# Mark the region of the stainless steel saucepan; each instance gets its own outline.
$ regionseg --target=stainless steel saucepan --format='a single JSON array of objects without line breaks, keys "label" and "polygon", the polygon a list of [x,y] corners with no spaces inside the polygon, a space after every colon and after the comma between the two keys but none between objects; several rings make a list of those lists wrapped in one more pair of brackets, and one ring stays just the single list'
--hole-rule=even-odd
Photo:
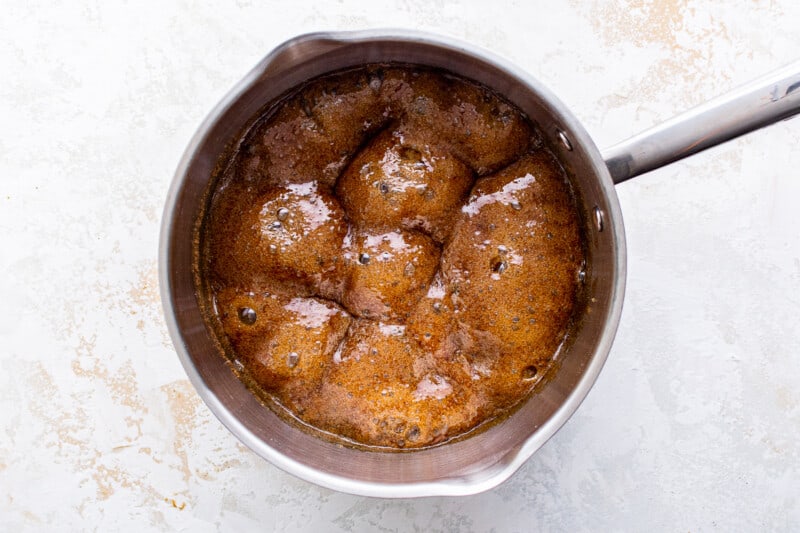
[{"label": "stainless steel saucepan", "polygon": [[[348,33],[320,33],[301,36],[280,45],[227,94],[198,129],[179,165],[166,202],[160,241],[160,289],[169,330],[185,370],[201,397],[225,426],[253,451],[291,474],[326,487],[355,494],[384,497],[407,497],[474,494],[491,488],[508,478],[567,421],[592,387],[608,355],[620,319],[626,276],[626,249],[622,218],[614,185],[704,149],[800,112],[800,61],[602,152],[577,120],[550,91],[517,67],[487,52],[448,38],[405,31],[369,31]],[[528,114],[538,125],[547,142],[567,170],[577,196],[588,244],[588,266],[585,282],[590,294],[556,372],[534,397],[504,421],[470,438],[429,449],[402,453],[364,452],[322,440],[286,423],[259,402],[237,378],[217,351],[203,322],[192,276],[193,228],[213,170],[226,145],[265,104],[312,77],[371,62],[400,62],[444,68],[493,88]]]}]

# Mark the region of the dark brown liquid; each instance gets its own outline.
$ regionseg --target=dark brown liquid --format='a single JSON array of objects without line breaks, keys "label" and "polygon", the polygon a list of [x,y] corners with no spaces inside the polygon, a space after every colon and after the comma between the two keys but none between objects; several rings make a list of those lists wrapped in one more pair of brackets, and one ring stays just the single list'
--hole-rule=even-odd
[{"label": "dark brown liquid", "polygon": [[439,71],[391,65],[376,65],[316,79],[268,110],[242,137],[211,192],[209,208],[201,225],[199,273],[211,325],[230,358],[243,364],[243,374],[266,396],[311,427],[369,447],[418,448],[445,442],[501,415],[520,402],[547,373],[567,330],[575,305],[583,256],[578,216],[564,171],[541,143],[533,125],[516,108],[483,87]]}]

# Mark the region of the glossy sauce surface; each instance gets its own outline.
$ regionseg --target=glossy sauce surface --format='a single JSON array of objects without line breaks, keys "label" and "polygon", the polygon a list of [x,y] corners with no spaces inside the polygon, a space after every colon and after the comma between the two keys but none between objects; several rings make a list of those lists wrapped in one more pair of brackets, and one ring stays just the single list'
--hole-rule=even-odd
[{"label": "glossy sauce surface", "polygon": [[209,324],[245,381],[298,420],[331,436],[369,447],[418,448],[446,442],[500,416],[525,398],[550,367],[573,317],[583,257],[579,219],[565,173],[540,140],[534,126],[521,112],[484,87],[440,71],[396,65],[374,65],[316,79],[265,112],[242,136],[210,193],[209,207],[200,226],[199,275]]}]

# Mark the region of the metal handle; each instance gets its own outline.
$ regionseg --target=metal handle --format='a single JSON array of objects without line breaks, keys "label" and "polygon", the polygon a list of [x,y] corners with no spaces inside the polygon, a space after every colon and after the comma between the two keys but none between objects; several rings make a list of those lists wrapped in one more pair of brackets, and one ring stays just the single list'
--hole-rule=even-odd
[{"label": "metal handle", "polygon": [[750,132],[791,117],[800,113],[800,60],[766,75],[725,95],[716,98],[609,148],[603,151],[603,157],[616,184]]}]

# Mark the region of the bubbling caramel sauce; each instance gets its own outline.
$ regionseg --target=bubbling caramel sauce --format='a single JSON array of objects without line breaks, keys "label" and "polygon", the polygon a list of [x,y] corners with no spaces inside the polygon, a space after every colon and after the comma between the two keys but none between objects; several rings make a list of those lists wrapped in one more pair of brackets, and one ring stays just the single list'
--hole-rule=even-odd
[{"label": "bubbling caramel sauce", "polygon": [[533,124],[521,112],[489,89],[440,70],[391,64],[373,65],[315,79],[271,106],[235,142],[209,192],[208,206],[199,225],[199,257],[196,273],[209,325],[239,374],[267,404],[328,437],[367,447],[411,449],[436,445],[472,431],[517,406],[550,369],[575,312],[584,255],[577,209],[564,171],[543,144]]}]

